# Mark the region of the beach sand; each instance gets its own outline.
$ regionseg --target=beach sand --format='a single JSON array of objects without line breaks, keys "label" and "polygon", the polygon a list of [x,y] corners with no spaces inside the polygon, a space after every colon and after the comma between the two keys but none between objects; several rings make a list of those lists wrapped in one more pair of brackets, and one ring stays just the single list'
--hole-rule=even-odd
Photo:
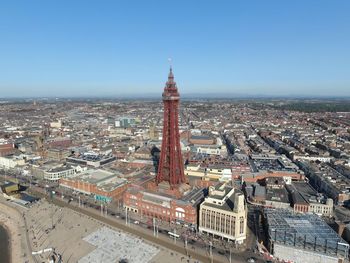
[{"label": "beach sand", "polygon": [[10,253],[11,249],[9,243],[9,231],[6,226],[1,223],[1,220],[0,222],[0,262],[10,262]]},{"label": "beach sand", "polygon": [[[27,223],[29,237],[34,251],[38,251],[47,248],[55,248],[56,252],[62,255],[64,262],[70,263],[81,262],[117,262],[122,258],[129,258],[129,262],[138,263],[142,262],[159,263],[167,262],[172,263],[179,263],[185,256],[142,239],[137,236],[124,232],[95,219],[65,207],[59,207],[42,199],[30,207],[25,216]],[[40,262],[45,260],[45,253],[34,257]],[[145,257],[139,257],[138,253],[144,253]],[[188,262],[193,263],[192,259]]]},{"label": "beach sand", "polygon": [[2,197],[0,197],[0,221],[3,226],[6,227],[10,240],[10,251],[11,249],[10,258],[11,256],[10,262],[14,263],[19,262],[34,262],[31,256],[31,252],[28,246],[26,235],[27,234],[25,225],[23,217],[21,213],[23,208],[18,207],[14,204],[8,202]]},{"label": "beach sand", "polygon": [[[173,263],[180,262],[185,256],[157,245],[150,243],[130,234],[123,233],[119,230],[87,216],[79,213],[68,208],[64,208],[53,205],[42,199],[28,208],[25,208],[10,202],[0,196],[0,223],[7,227],[10,238],[11,248],[11,263],[24,262],[32,263],[46,261],[48,254],[44,253],[32,257],[31,251],[40,251],[44,249],[54,248],[56,252],[62,255],[65,262],[76,262],[92,258],[94,263],[96,260],[95,256],[104,255],[105,259],[104,262],[115,262],[119,257],[123,256],[123,252],[131,250],[127,242],[118,243],[120,238],[115,239],[113,236],[120,235],[124,236],[130,244],[135,244],[136,252],[133,249],[132,253],[138,253],[137,245],[142,251],[143,247],[151,246],[155,252],[146,261],[154,263],[166,262]],[[85,239],[90,235],[94,238],[95,232],[98,236],[103,229],[108,229],[111,233],[102,237],[106,239],[104,243],[112,244],[107,247],[103,246],[97,246]],[[137,255],[131,258],[131,262],[144,262],[137,259]],[[193,260],[188,261],[193,263]]]}]

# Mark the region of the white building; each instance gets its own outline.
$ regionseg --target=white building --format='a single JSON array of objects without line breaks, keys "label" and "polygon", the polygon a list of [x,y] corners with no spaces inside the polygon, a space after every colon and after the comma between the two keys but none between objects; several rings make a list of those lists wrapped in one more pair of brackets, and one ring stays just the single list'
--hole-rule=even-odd
[{"label": "white building", "polygon": [[200,206],[199,219],[199,232],[208,234],[216,237],[234,241],[237,243],[242,243],[246,239],[247,219],[247,209],[244,200],[244,195],[240,191],[228,186],[224,183],[219,183],[217,186],[209,188],[209,195]]},{"label": "white building", "polygon": [[186,176],[191,176],[196,177],[207,178],[212,180],[227,181],[231,181],[232,179],[232,170],[228,168],[226,167],[228,166],[221,167],[220,165],[216,166],[211,166],[206,168],[199,165],[190,164],[185,167],[185,168],[184,172]]},{"label": "white building", "polygon": [[333,157],[323,156],[308,156],[294,155],[293,158],[294,162],[295,160],[299,160],[316,161],[325,162],[329,162],[333,159],[334,159]]},{"label": "white building", "polygon": [[25,161],[23,157],[20,155],[10,155],[6,156],[0,157],[0,167],[7,169],[11,169],[17,167],[15,166],[20,166],[25,165]]},{"label": "white building", "polygon": [[310,202],[309,211],[310,212],[315,213],[315,214],[329,217],[333,216],[333,206],[334,204],[333,199],[329,198],[328,198],[325,204],[317,202]]},{"label": "white building", "polygon": [[228,155],[227,154],[227,150],[225,145],[217,146],[219,145],[201,145],[198,144],[194,145],[189,145],[181,149],[188,152],[190,151],[194,153],[211,155],[224,156]]},{"label": "white building", "polygon": [[69,166],[61,166],[52,168],[44,172],[44,179],[51,181],[57,181],[62,178],[65,178],[70,177],[76,174],[85,170],[87,170],[87,168],[82,168],[79,166],[73,167],[75,166],[71,166],[67,165]]},{"label": "white building", "polygon": [[51,122],[50,125],[51,128],[57,128],[58,129],[62,127],[62,123],[61,120],[56,121],[58,122]]}]

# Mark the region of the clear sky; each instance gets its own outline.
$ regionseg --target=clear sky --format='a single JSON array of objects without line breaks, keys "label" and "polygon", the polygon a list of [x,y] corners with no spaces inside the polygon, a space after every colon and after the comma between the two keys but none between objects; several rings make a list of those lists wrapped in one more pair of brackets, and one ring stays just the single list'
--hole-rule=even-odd
[{"label": "clear sky", "polygon": [[145,94],[161,94],[168,72],[168,58],[172,57],[175,77],[181,94],[192,94],[203,93],[259,96],[264,95],[350,96],[350,0],[295,0],[291,1],[271,0],[243,1],[225,0],[145,1],[91,1],[87,0],[27,1],[8,0],[0,2],[0,97],[37,96],[111,96]]}]

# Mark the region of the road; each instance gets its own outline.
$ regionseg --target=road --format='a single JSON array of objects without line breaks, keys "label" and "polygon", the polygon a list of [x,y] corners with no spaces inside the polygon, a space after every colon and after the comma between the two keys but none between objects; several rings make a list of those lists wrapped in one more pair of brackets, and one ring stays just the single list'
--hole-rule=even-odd
[{"label": "road", "polygon": [[[79,202],[85,204],[83,208],[78,207],[78,197],[66,194],[65,192],[65,197],[69,199],[73,197],[76,202],[69,203],[61,199],[54,199],[53,202],[57,205],[67,207],[84,214],[123,230],[141,237],[155,243],[175,251],[186,255],[185,242],[185,236],[181,234],[181,229],[177,232],[180,236],[180,238],[175,245],[167,234],[169,229],[162,229],[159,226],[160,232],[158,237],[153,237],[153,226],[151,230],[147,229],[148,225],[137,218],[131,218],[131,223],[136,220],[140,221],[140,225],[131,224],[132,227],[125,225],[125,217],[123,217],[123,211],[116,211],[108,209],[108,217],[101,215],[99,207],[97,204],[91,203],[86,200]],[[188,242],[187,251],[190,256],[203,262],[211,262],[209,255],[209,249],[208,240],[204,240],[205,236],[195,240],[190,240],[188,235]],[[229,249],[220,243],[214,242],[212,249],[214,259],[213,262],[230,262],[229,257]],[[247,258],[252,257],[257,258],[257,256],[251,251],[238,252],[238,251],[232,248],[232,258],[231,262],[247,262]],[[33,195],[42,197],[47,196],[46,191],[45,184],[41,185],[40,182],[37,186],[31,185],[30,189]],[[17,179],[22,183],[28,186],[30,183],[27,176],[16,175]],[[56,190],[56,185],[52,185],[51,190]],[[115,218],[115,215],[120,215],[120,219]],[[260,259],[255,262],[265,262]]]},{"label": "road", "polygon": [[[137,225],[130,224],[132,226],[125,225],[122,220],[118,220],[112,217],[106,217],[101,215],[99,211],[91,208],[80,208],[71,203],[57,199],[50,200],[55,204],[62,207],[66,207],[91,217],[102,222],[122,230],[129,233],[140,237],[153,243],[164,247],[179,253],[186,255],[186,250],[182,241],[178,241],[176,245],[167,235],[160,235],[156,237],[151,234],[152,232]],[[209,253],[204,250],[200,249],[194,249],[189,245],[187,249],[187,252],[190,257],[206,263],[212,262],[215,263],[223,262],[225,263],[229,262],[229,258],[226,256],[218,254],[213,252],[213,262],[209,256]],[[236,254],[232,253],[232,263],[237,263],[246,262],[248,256],[254,256],[254,254],[248,255],[244,251],[244,255],[240,254]],[[37,196],[42,198],[47,196],[43,194],[36,191],[31,191],[30,193]],[[259,260],[258,262],[264,262]]]}]

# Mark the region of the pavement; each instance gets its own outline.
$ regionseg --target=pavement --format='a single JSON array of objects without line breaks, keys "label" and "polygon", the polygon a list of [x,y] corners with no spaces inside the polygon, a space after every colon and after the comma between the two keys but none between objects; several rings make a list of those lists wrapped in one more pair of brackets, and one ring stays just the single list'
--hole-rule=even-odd
[{"label": "pavement", "polygon": [[[212,243],[213,251],[221,255],[225,254],[228,258],[230,249],[234,255],[240,254],[241,255],[245,253],[249,256],[255,256],[251,252],[256,245],[256,238],[252,231],[247,227],[247,241],[241,245],[229,243],[225,240],[219,239],[214,239],[210,236],[202,235],[196,231],[182,224],[171,223],[157,219],[155,221],[157,231],[167,234],[169,232],[176,232],[176,234],[180,235],[180,243],[185,244],[185,240],[187,240],[193,250],[198,249],[198,250],[203,249],[208,255],[209,249],[209,244]],[[120,218],[125,221],[125,211],[123,210],[118,202],[106,204],[105,203],[101,204],[90,198],[84,195],[80,195],[80,206],[86,208],[93,207],[93,210],[103,211],[102,214],[112,215],[116,215]],[[153,231],[153,223],[151,218],[128,211],[128,221],[130,226],[136,221],[140,227],[150,229],[147,231]],[[78,196],[77,194],[72,194],[72,191],[64,188],[59,188],[59,191],[69,198],[74,200],[70,203],[74,205],[79,205]]]},{"label": "pavement", "polygon": [[[61,207],[42,199],[31,207],[25,215],[29,231],[29,235],[34,251],[39,251],[52,248],[62,256],[64,262],[79,262],[83,263],[94,262],[99,262],[108,263],[117,262],[121,259],[129,259],[129,262],[141,263],[142,262],[152,262],[156,263],[167,262],[167,258],[172,254],[175,262],[180,262],[185,255],[175,252],[143,239],[137,236],[126,233],[94,218],[89,216],[65,207]],[[50,253],[43,253],[35,256],[36,260],[39,262],[45,261]],[[191,263],[195,263],[195,260],[190,260]]]},{"label": "pavement", "polygon": [[[173,250],[181,255],[188,255],[186,259],[194,259],[203,262],[230,262],[229,257],[229,252],[224,250],[222,247],[212,248],[213,258],[211,259],[209,251],[210,251],[209,246],[206,244],[195,243],[187,246],[185,250],[184,240],[178,240],[175,244],[173,238],[170,238],[167,232],[159,233],[158,237],[153,236],[153,231],[131,222],[127,226],[125,223],[125,219],[115,217],[110,215],[102,214],[100,209],[89,207],[79,207],[77,202],[59,198],[51,200],[57,205],[70,208],[83,214],[89,215],[89,216],[107,224],[147,240],[151,242],[164,247],[170,250]],[[235,263],[242,262],[246,262],[248,258],[253,257],[257,258],[256,254],[251,251],[232,251],[232,255],[231,262]],[[264,262],[263,260],[257,259],[256,262]]]},{"label": "pavement", "polygon": [[96,248],[90,253],[79,259],[78,263],[93,263],[101,261],[102,262],[114,262],[123,260],[127,260],[129,262],[141,263],[144,262],[150,262],[152,258],[160,252],[158,248],[153,245],[149,244],[141,239],[132,236],[122,232],[114,230],[108,227],[103,227],[83,238],[83,240],[92,245]]},{"label": "pavement", "polygon": [[29,240],[27,235],[26,226],[25,222],[21,213],[25,212],[25,208],[23,208],[11,202],[0,196],[0,223],[4,225],[7,229],[9,233],[10,240],[11,260],[12,263],[23,262],[31,263],[35,261],[34,260],[31,255],[31,249]]},{"label": "pavement", "polygon": [[[150,230],[142,224],[138,225],[133,224],[133,220],[128,221],[132,224],[125,225],[125,218],[117,218],[111,215],[112,206],[108,205],[108,215],[102,214],[101,213],[100,209],[89,207],[85,204],[84,206],[78,207],[78,202],[73,201],[68,204],[66,199],[62,199],[55,196],[54,203],[62,207],[66,207],[77,211],[81,214],[87,215],[97,220],[105,223],[146,239],[154,243],[165,247],[170,250],[174,250],[173,255],[179,254],[179,259],[185,260],[193,259],[205,262],[230,262],[229,257],[229,248],[226,242],[219,240],[214,240],[214,246],[212,250],[213,254],[213,261],[210,256],[208,241],[211,238],[204,236],[196,235],[196,239],[191,240],[190,239],[186,250],[184,243],[185,234],[190,234],[187,229],[176,225],[177,231],[182,234],[181,239],[174,243],[167,233],[169,231],[165,230],[156,237],[153,236],[153,229]],[[249,257],[258,257],[252,250],[245,247],[231,247],[231,262],[246,262]],[[42,196],[46,195],[46,189],[35,186],[32,185],[31,189],[37,194]],[[263,260],[259,259],[255,262],[264,262]],[[86,201],[84,196],[80,201]],[[163,223],[164,226],[169,223]],[[172,228],[175,226],[171,225],[169,226]]]}]

